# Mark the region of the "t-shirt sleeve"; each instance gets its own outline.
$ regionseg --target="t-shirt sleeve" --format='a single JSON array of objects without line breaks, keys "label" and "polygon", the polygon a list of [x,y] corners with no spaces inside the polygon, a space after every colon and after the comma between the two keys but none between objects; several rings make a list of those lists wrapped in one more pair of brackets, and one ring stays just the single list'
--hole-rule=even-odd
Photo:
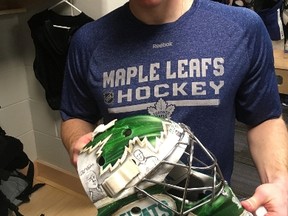
[{"label": "t-shirt sleeve", "polygon": [[88,36],[85,34],[85,30],[80,29],[73,37],[69,49],[65,71],[63,87],[62,92],[61,107],[60,111],[61,117],[63,121],[73,118],[78,118],[89,122],[94,123],[101,118],[97,103],[93,97],[92,93],[89,88],[87,80],[88,80],[89,64],[91,58],[91,54],[93,51],[89,45],[88,46],[87,40],[82,39]]},{"label": "t-shirt sleeve", "polygon": [[259,17],[255,15],[257,18],[253,21],[248,21],[250,26],[247,31],[248,39],[247,55],[250,60],[250,69],[238,91],[235,103],[236,103],[236,118],[243,123],[254,126],[266,120],[279,117],[281,114],[281,105],[279,97],[276,77],[275,73],[272,43],[268,33],[263,23]]}]

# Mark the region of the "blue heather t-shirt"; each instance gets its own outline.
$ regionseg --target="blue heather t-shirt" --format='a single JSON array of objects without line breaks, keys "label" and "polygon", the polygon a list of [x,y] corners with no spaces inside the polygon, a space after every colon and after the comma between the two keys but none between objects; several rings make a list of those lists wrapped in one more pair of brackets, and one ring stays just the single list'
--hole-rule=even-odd
[{"label": "blue heather t-shirt", "polygon": [[[161,25],[146,25],[133,16],[126,4],[101,18],[86,25],[76,32],[71,43],[66,70],[62,100],[61,115],[64,121],[73,118],[79,118],[92,123],[102,118],[106,124],[115,118],[120,119],[124,117],[139,114],[147,114],[170,118],[175,121],[184,123],[189,126],[198,138],[216,157],[226,180],[230,182],[233,166],[235,117],[243,123],[254,126],[268,119],[279,117],[281,113],[281,109],[274,70],[272,46],[267,30],[258,15],[249,9],[229,6],[208,0],[194,0],[192,7],[179,19],[175,22]],[[201,154],[196,151],[194,155],[201,158]]]}]

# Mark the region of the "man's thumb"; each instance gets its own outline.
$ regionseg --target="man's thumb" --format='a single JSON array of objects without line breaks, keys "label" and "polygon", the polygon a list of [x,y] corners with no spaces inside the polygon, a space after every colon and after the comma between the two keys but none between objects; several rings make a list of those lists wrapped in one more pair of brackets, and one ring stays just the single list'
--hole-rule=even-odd
[{"label": "man's thumb", "polygon": [[242,206],[248,211],[250,212],[254,212],[261,206],[261,202],[259,202],[259,199],[258,199],[253,196],[241,202]]},{"label": "man's thumb", "polygon": [[266,209],[262,206],[261,206],[260,202],[257,202],[257,200],[254,196],[250,198],[241,202],[242,206],[248,211],[254,213],[253,215],[258,216],[263,216],[267,213]]}]

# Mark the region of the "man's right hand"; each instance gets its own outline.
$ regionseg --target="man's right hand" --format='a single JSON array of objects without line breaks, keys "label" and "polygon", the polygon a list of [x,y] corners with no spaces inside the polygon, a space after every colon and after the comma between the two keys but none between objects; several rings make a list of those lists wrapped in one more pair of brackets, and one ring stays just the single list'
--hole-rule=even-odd
[{"label": "man's right hand", "polygon": [[70,146],[69,154],[71,162],[76,168],[77,166],[77,162],[78,156],[83,147],[92,140],[92,132],[86,134],[78,139],[77,141]]},{"label": "man's right hand", "polygon": [[62,141],[69,155],[71,163],[76,167],[77,167],[77,159],[80,152],[82,148],[92,140],[92,132],[95,128],[95,125],[92,124],[83,120],[75,118],[76,119],[70,119],[62,122],[61,127],[61,135]]}]

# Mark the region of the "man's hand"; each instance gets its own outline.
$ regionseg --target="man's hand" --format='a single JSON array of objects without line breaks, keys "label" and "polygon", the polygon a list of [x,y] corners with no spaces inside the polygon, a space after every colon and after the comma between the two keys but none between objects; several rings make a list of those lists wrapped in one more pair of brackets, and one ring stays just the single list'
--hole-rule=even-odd
[{"label": "man's hand", "polygon": [[288,182],[283,180],[280,180],[274,183],[269,183],[263,184],[258,187],[257,188],[253,196],[250,198],[241,202],[242,206],[248,211],[254,213],[255,213],[258,208],[262,206],[268,211],[265,215],[266,216],[288,216],[288,188],[287,186]]},{"label": "man's hand", "polygon": [[243,207],[253,213],[262,205],[267,211],[266,216],[288,216],[288,136],[286,124],[281,116],[278,118],[267,120],[253,127],[248,130],[248,138],[249,148],[254,162],[259,174],[262,184],[256,190],[253,196],[247,200],[242,202]]},{"label": "man's hand", "polygon": [[90,123],[87,122],[80,119],[70,119],[61,123],[61,135],[62,141],[70,157],[71,162],[76,168],[77,164],[77,159],[79,154],[81,150],[85,145],[91,141],[92,137],[92,132],[95,127],[95,126]]},{"label": "man's hand", "polygon": [[92,132],[91,132],[87,134],[86,134],[78,139],[77,141],[70,146],[69,154],[71,161],[72,164],[76,167],[77,167],[77,162],[78,156],[83,147],[92,140]]}]

